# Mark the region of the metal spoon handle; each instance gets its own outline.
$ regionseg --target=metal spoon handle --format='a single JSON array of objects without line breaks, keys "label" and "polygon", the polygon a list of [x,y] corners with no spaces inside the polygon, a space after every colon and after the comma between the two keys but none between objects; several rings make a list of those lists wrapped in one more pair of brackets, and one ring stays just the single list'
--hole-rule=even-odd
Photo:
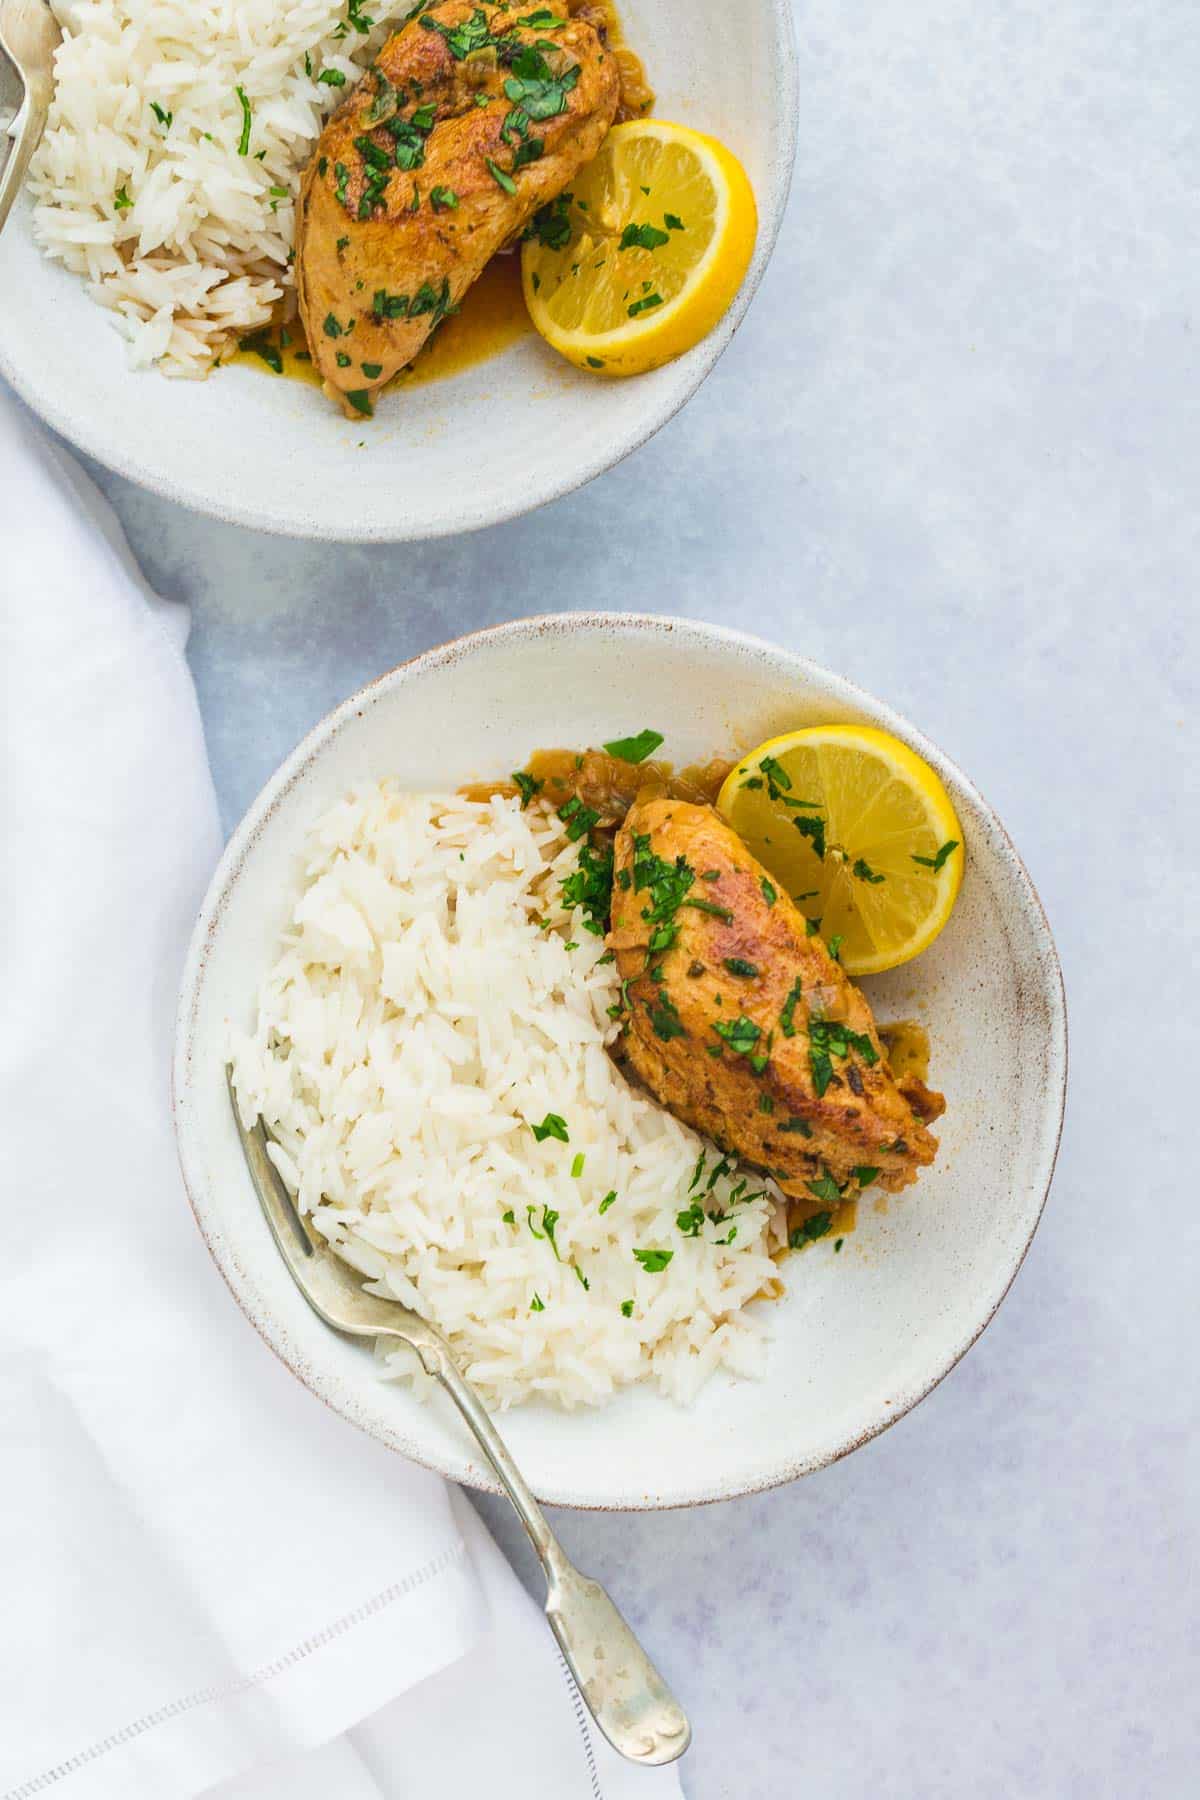
[{"label": "metal spoon handle", "polygon": [[630,1760],[653,1765],[671,1763],[686,1751],[691,1737],[688,1719],[604,1588],[572,1565],[482,1403],[459,1369],[444,1339],[430,1329],[428,1338],[408,1337],[427,1372],[441,1382],[487,1457],[524,1526],[547,1577],[546,1615],[574,1678],[596,1722],[613,1748]]}]

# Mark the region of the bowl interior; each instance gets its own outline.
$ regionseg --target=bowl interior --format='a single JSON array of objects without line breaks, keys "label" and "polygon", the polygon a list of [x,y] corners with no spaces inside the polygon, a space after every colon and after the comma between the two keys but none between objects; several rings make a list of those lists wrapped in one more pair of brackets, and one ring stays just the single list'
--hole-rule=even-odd
[{"label": "bowl interior", "polygon": [[1001,825],[961,774],[906,724],[858,690],[801,659],[705,626],[579,616],[503,627],[417,659],[346,703],[306,740],[256,801],[229,847],[199,919],[183,988],[175,1078],[178,1138],[191,1201],[214,1256],[256,1327],[312,1389],[370,1433],[460,1481],[491,1485],[463,1431],[441,1400],[425,1405],[377,1376],[369,1353],[328,1333],[294,1290],[261,1221],[230,1116],[221,1063],[228,1020],[248,1023],[259,977],[272,960],[305,827],[351,784],[390,773],[414,788],[443,786],[512,769],[536,746],[587,744],[653,724],[679,761],[745,748],[792,725],[859,720],[894,730],[934,763],[949,787],[965,832],[968,862],[960,903],[939,942],[912,966],[864,984],[881,1018],[919,1018],[932,1036],[931,1081],[948,1095],[938,1162],[912,1190],[877,1209],[868,1197],[841,1255],[827,1244],[785,1262],[786,1298],[761,1306],[773,1338],[768,1376],[760,1382],[717,1377],[687,1411],[646,1390],[629,1391],[599,1411],[570,1414],[533,1404],[506,1414],[504,1430],[536,1491],[557,1503],[633,1507],[673,1505],[750,1491],[821,1466],[885,1427],[930,1389],[987,1323],[1016,1271],[1040,1213],[1056,1153],[1065,1082],[1065,1024],[1057,956],[1037,898]]},{"label": "bowl interior", "polygon": [[110,314],[90,302],[80,281],[44,259],[33,242],[29,202],[20,203],[0,241],[0,369],[49,424],[103,463],[182,503],[235,522],[295,535],[355,540],[420,538],[473,529],[530,509],[583,483],[646,440],[689,398],[731,337],[769,258],[786,197],[794,150],[795,70],[789,0],[621,0],[625,29],[657,89],[656,116],[681,120],[725,139],[743,159],[757,192],[761,228],[753,264],[738,300],[720,326],[685,358],[637,381],[596,381],[572,369],[531,334],[492,360],[454,377],[387,396],[371,423],[345,421],[315,388],[235,364],[197,384],[130,372]]}]

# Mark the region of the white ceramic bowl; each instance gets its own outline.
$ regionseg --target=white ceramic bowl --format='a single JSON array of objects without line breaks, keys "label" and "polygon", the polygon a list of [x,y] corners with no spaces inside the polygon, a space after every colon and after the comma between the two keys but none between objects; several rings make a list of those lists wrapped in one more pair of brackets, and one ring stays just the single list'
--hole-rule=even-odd
[{"label": "white ceramic bowl", "polygon": [[752,265],[734,306],[716,329],[688,355],[644,378],[601,382],[575,371],[532,334],[494,359],[452,378],[386,397],[371,425],[344,420],[316,389],[234,364],[200,384],[129,372],[111,316],[88,300],[81,282],[42,258],[32,239],[28,201],[19,204],[0,240],[0,371],[49,425],[101,462],[156,492],[225,520],[294,536],[351,541],[418,539],[476,529],[528,511],[585,483],[640,446],[689,399],[732,339],[770,257],[787,197],[795,149],[797,86],[790,0],[621,0],[624,25],[657,89],[656,116],[692,124],[727,141],[745,163],[756,192],[761,226]]},{"label": "white ceramic bowl", "polygon": [[568,1505],[641,1508],[693,1503],[759,1490],[830,1463],[894,1422],[942,1378],[986,1326],[1015,1275],[1039,1219],[1054,1167],[1066,1086],[1066,1029],[1061,973],[1049,928],[1026,871],[997,817],[957,768],[893,712],[846,682],[800,658],[737,634],[685,621],[585,614],[517,622],[432,650],[347,700],[304,740],[257,798],[229,844],[197,922],[181,992],[175,1067],[176,1122],[185,1183],[208,1246],[248,1317],[299,1378],[339,1412],[402,1453],[475,1487],[493,1485],[451,1409],[379,1380],[371,1354],[322,1327],[291,1283],[258,1210],[233,1124],[222,1068],[227,1021],[249,1024],[259,978],[273,959],[302,838],[309,823],[353,783],[390,773],[417,790],[504,774],[540,745],[589,745],[648,724],[666,733],[668,751],[682,762],[748,747],[789,727],[828,721],[868,721],[898,734],[938,768],[965,829],[966,876],[954,917],[933,948],[911,966],[863,983],[882,1018],[918,1016],[932,1036],[932,1081],[948,1095],[938,1163],[882,1213],[863,1201],[857,1230],[836,1258],[826,1247],[785,1263],[786,1298],[764,1305],[774,1341],[765,1380],[714,1379],[688,1411],[645,1389],[627,1392],[601,1410],[566,1413],[534,1404],[507,1413],[503,1428],[526,1475],[543,1498]]}]

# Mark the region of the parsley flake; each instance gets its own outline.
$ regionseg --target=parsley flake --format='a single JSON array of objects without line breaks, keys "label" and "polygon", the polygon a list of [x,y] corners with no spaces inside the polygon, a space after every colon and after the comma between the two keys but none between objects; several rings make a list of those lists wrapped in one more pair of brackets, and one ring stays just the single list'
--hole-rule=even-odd
[{"label": "parsley flake", "polygon": [[660,747],[665,740],[662,734],[650,728],[645,728],[634,736],[610,741],[603,746],[606,753],[629,764],[639,764]]}]

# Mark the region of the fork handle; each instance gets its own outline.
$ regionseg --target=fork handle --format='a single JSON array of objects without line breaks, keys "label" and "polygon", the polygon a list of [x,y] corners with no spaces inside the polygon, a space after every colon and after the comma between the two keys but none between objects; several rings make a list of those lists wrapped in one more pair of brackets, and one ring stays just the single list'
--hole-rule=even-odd
[{"label": "fork handle", "polygon": [[4,227],[43,132],[48,114],[50,98],[49,85],[35,76],[26,81],[23,100],[9,131],[12,138],[12,145],[0,175],[0,231]]},{"label": "fork handle", "polygon": [[456,1364],[447,1342],[430,1326],[427,1335],[407,1337],[425,1368],[445,1388],[491,1465],[526,1530],[548,1580],[545,1613],[572,1674],[600,1730],[616,1751],[631,1760],[646,1765],[670,1764],[686,1751],[691,1736],[687,1717],[610,1597],[599,1583],[584,1575],[572,1565],[481,1401]]}]

